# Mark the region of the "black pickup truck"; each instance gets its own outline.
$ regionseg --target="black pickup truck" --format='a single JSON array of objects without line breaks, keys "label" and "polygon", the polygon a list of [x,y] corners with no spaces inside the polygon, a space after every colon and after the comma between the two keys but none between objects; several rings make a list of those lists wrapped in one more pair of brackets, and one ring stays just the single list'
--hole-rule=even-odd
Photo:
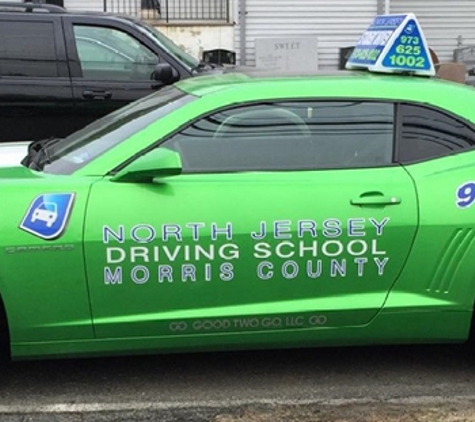
[{"label": "black pickup truck", "polygon": [[137,19],[114,14],[69,11],[56,5],[32,3],[2,3],[0,5],[0,142],[22,140],[32,140],[53,137],[63,137],[83,127],[92,121],[128,103],[155,91],[180,79],[220,71],[216,66],[203,63],[186,53],[155,28]]}]

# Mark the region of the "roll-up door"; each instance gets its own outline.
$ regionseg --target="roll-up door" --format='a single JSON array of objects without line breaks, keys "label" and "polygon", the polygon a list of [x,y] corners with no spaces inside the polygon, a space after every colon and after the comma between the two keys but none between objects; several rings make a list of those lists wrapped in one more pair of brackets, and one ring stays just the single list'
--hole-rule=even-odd
[{"label": "roll-up door", "polygon": [[245,3],[245,11],[240,11],[240,21],[236,27],[235,36],[235,43],[238,56],[238,62],[244,65],[255,65],[255,40],[260,37],[271,38],[299,37],[316,36],[318,40],[318,63],[320,69],[337,69],[339,64],[339,48],[354,45],[376,14],[378,10],[378,0],[360,0],[356,1],[338,0],[247,0],[239,2],[241,8]]},{"label": "roll-up door", "polygon": [[460,41],[465,45],[475,45],[475,0],[470,0],[391,0],[390,5],[390,13],[407,13],[412,12],[417,16],[429,45],[436,53],[441,61],[449,61],[453,60],[453,53]]}]

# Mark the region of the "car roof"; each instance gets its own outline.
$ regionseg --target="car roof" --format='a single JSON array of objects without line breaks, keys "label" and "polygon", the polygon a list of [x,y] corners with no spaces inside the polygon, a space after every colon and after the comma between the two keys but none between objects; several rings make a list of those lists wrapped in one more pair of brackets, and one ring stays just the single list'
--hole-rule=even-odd
[{"label": "car roof", "polygon": [[289,72],[262,70],[254,68],[237,68],[225,73],[186,79],[175,84],[179,89],[196,96],[204,96],[219,91],[251,88],[255,89],[271,85],[277,89],[285,85],[294,85],[296,89],[300,87],[319,85],[323,96],[328,89],[329,94],[336,86],[345,86],[348,90],[349,95],[353,95],[349,92],[366,92],[369,97],[375,97],[378,91],[384,98],[389,90],[396,94],[403,86],[428,86],[432,87],[448,85],[452,87],[457,86],[461,89],[471,89],[464,85],[442,80],[436,77],[403,75],[399,74],[375,73],[357,70],[350,71],[346,70],[338,71],[308,72]]}]

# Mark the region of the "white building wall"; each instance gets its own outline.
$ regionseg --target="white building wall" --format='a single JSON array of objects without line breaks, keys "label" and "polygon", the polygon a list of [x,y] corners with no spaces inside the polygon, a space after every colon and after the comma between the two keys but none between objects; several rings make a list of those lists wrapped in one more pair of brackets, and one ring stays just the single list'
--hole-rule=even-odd
[{"label": "white building wall", "polygon": [[96,11],[104,11],[104,7],[109,12],[125,14],[132,16],[140,16],[141,6],[141,0],[129,0],[121,2],[108,0],[85,0],[64,0],[64,6],[69,9],[73,10]]},{"label": "white building wall", "polygon": [[103,10],[103,1],[101,0],[64,0],[64,5],[67,9],[76,10],[104,11]]},{"label": "white building wall", "polygon": [[[354,45],[361,34],[369,24],[378,11],[378,0],[270,0],[245,0],[246,6],[244,11],[240,10],[241,20],[236,27],[235,36],[235,43],[239,63],[246,65],[255,65],[255,39],[261,37],[283,37],[316,36],[318,40],[318,61],[320,69],[331,68],[337,68],[339,61],[339,48]],[[245,45],[241,45],[241,26],[245,32]],[[242,25],[243,15],[245,19],[245,26]],[[244,3],[240,0],[234,0],[239,2],[239,6]]]},{"label": "white building wall", "polygon": [[234,51],[233,38],[234,27],[231,25],[218,25],[206,26],[202,25],[196,26],[189,25],[185,26],[161,25],[155,25],[158,29],[172,40],[183,49],[196,58],[201,59],[203,51],[210,50],[218,48],[230,50]]}]

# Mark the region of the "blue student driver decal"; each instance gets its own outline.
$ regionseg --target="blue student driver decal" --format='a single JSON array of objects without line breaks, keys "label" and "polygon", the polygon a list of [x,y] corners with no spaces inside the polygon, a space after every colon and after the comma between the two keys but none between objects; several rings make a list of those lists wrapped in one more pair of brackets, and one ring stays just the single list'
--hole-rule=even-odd
[{"label": "blue student driver decal", "polygon": [[53,194],[43,194],[36,197],[31,204],[22,221],[19,227],[28,232],[43,239],[51,240],[60,237],[64,231],[70,214],[72,209],[75,193],[55,193]]}]

